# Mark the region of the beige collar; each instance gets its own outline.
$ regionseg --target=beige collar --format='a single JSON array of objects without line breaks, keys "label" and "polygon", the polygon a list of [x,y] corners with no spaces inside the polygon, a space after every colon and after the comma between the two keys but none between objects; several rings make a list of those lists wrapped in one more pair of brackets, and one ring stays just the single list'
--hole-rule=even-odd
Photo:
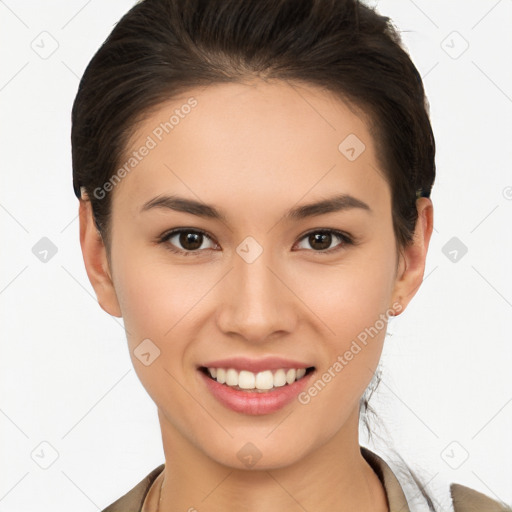
[{"label": "beige collar", "polygon": [[378,455],[362,445],[360,448],[362,455],[375,472],[381,481],[384,487],[388,501],[388,505],[390,512],[411,512],[404,492],[399,481],[387,463]]},{"label": "beige collar", "polygon": [[[162,480],[165,464],[162,464],[154,469],[133,488],[123,496],[102,511],[104,512],[154,512],[157,508],[160,486]],[[403,490],[398,480],[386,462],[379,456],[365,447],[360,447],[362,455],[378,476],[384,487],[390,512],[411,512]],[[475,490],[453,482],[450,486],[450,492],[453,502],[454,512],[503,512],[512,512],[512,508],[489,497]]]}]

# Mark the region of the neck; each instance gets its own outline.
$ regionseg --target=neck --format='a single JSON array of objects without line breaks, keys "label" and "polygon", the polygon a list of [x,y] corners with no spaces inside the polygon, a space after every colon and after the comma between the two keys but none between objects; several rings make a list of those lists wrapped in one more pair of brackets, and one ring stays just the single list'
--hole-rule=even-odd
[{"label": "neck", "polygon": [[261,469],[239,469],[220,464],[207,456],[190,443],[159,413],[166,464],[161,480],[158,512],[196,511],[207,512],[222,512],[226,510],[243,510],[249,512],[275,512],[285,510],[292,512],[327,510],[346,512],[357,510],[363,512],[388,512],[385,492],[380,480],[361,454],[358,439],[358,429],[359,411],[354,411],[344,428],[317,449],[293,464],[284,467]]},{"label": "neck", "polygon": [[[166,464],[160,482],[158,512],[198,511],[205,512],[222,512],[226,510],[243,510],[249,512],[259,512],[331,510],[339,512],[359,511],[364,512],[388,512],[385,492],[380,480],[361,454],[358,439],[359,410],[352,414],[345,428],[307,456],[292,464],[284,467],[261,469],[239,469],[219,464],[181,436],[159,411]],[[352,432],[352,438],[347,436],[347,430]]]}]

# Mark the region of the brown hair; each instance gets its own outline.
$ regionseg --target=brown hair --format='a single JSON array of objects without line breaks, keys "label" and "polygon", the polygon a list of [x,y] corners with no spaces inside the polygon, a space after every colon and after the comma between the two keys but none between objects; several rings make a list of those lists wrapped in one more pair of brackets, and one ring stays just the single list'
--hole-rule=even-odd
[{"label": "brown hair", "polygon": [[[136,4],[118,23],[89,64],[81,80],[72,111],[72,132],[73,188],[79,198],[82,186],[91,202],[96,224],[108,248],[111,193],[95,194],[116,172],[138,123],[161,104],[194,87],[218,83],[240,82],[257,77],[267,80],[273,79],[313,85],[334,93],[358,109],[369,119],[380,162],[391,190],[393,223],[397,246],[404,246],[411,241],[417,217],[416,200],[419,196],[429,197],[435,176],[435,145],[422,80],[390,20],[356,0],[144,0]],[[369,412],[368,401],[375,387],[374,379],[361,401],[363,413]],[[431,510],[435,508],[416,476],[411,472]]]},{"label": "brown hair", "polygon": [[411,240],[417,216],[416,200],[419,195],[429,197],[435,174],[435,144],[428,113],[428,105],[419,73],[401,44],[399,36],[388,18],[354,0],[145,0],[135,5],[119,22],[89,64],[81,80],[72,111],[72,132],[73,184],[76,196],[80,198],[80,188],[84,187],[91,202],[97,226],[107,243],[111,192],[98,197],[93,192],[107,183],[115,171],[138,122],[161,103],[193,87],[215,83],[240,82],[253,77],[301,82],[314,85],[333,92],[362,110],[372,121],[372,130],[380,159],[391,189],[394,230],[398,244],[403,246]]}]

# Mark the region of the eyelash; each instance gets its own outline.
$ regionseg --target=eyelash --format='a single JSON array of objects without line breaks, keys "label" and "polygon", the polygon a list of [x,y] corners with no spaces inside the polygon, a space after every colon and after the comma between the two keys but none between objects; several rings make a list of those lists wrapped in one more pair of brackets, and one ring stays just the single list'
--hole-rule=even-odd
[{"label": "eyelash", "polygon": [[[198,250],[200,249],[184,251],[176,248],[168,242],[175,235],[183,233],[191,233],[201,235],[211,240],[214,240],[206,232],[196,229],[187,229],[179,228],[163,234],[156,242],[160,244],[166,244],[166,248],[173,253],[185,256],[198,256],[206,249]],[[316,251],[311,249],[313,252],[321,254],[331,254],[343,249],[347,245],[356,245],[355,240],[347,234],[341,231],[329,228],[323,228],[310,231],[301,236],[299,240],[302,240],[313,234],[321,233],[322,234],[330,234],[336,236],[343,242],[336,247],[329,249]]]}]

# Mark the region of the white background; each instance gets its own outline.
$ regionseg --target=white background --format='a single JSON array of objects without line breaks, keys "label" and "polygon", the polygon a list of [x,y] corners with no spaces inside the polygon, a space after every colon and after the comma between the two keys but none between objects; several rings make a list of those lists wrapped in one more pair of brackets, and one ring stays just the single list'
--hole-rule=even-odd
[{"label": "white background", "polygon": [[[0,262],[1,353],[0,360],[0,512],[59,511],[93,512],[102,509],[126,492],[164,460],[155,406],[139,382],[129,359],[122,323],[100,310],[84,269],[78,238],[77,201],[71,188],[70,111],[81,73],[116,21],[134,4],[133,0],[52,0],[42,1],[0,0],[1,31],[0,102],[1,107]],[[393,440],[395,449],[419,474],[445,510],[449,510],[448,483],[456,481],[512,504],[512,337],[510,331],[512,316],[512,58],[512,0],[384,0],[370,3],[394,20],[422,76],[431,105],[431,117],[437,144],[437,177],[432,196],[435,208],[435,226],[423,285],[405,313],[392,321],[383,358],[383,381],[372,401]],[[57,254],[42,263],[31,249],[45,236],[57,247]],[[454,263],[442,250],[453,236],[468,248]],[[386,446],[374,447],[393,465],[396,460]]]}]

